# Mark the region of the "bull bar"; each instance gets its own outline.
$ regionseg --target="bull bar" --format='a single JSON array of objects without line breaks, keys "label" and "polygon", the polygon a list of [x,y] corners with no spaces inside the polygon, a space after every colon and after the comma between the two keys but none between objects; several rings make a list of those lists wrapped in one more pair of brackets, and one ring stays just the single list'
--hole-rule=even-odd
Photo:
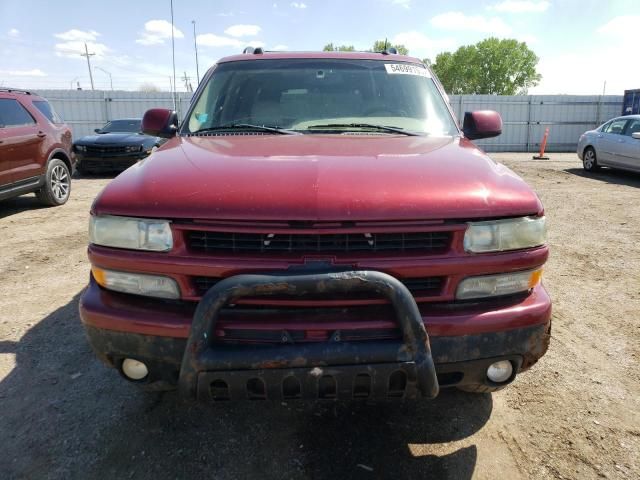
[{"label": "bull bar", "polygon": [[[399,371],[406,375],[406,384],[426,398],[434,398],[438,395],[439,387],[429,341],[418,306],[410,292],[399,280],[381,271],[357,271],[325,272],[262,275],[244,274],[229,277],[219,282],[206,292],[195,311],[190,333],[182,360],[178,382],[181,395],[188,400],[215,398],[215,391],[222,385],[230,391],[229,395],[237,398],[241,396],[239,392],[252,382],[260,387],[253,390],[265,398],[281,398],[287,381],[304,398],[316,397],[321,383],[332,383],[336,398],[345,398],[358,388],[358,379],[368,378],[371,397],[384,396],[391,376]],[[214,343],[216,325],[221,309],[242,297],[265,297],[279,295],[298,297],[321,293],[331,294],[346,292],[371,292],[386,297],[392,304],[402,336],[402,341],[321,342],[280,345],[263,345],[245,346]]]}]

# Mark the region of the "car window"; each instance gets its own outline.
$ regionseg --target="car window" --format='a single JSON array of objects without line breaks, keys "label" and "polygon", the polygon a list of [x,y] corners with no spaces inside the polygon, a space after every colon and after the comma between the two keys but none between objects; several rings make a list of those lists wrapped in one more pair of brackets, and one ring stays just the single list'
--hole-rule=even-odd
[{"label": "car window", "polygon": [[196,102],[184,129],[187,133],[227,125],[246,123],[292,129],[305,133],[312,133],[314,125],[333,124],[347,125],[364,123],[398,128],[435,135],[456,135],[457,130],[444,100],[439,92],[429,71],[421,64],[395,63],[370,60],[352,59],[271,59],[242,62],[229,62],[218,65]]},{"label": "car window", "polygon": [[141,120],[132,119],[134,120],[114,120],[108,123],[100,129],[102,133],[116,132],[123,133],[136,133],[141,132]]},{"label": "car window", "polygon": [[603,130],[604,133],[617,134],[622,134],[625,126],[628,120],[626,119],[617,119],[619,120],[614,120],[607,125]]},{"label": "car window", "polygon": [[608,128],[612,122],[611,121],[602,125],[598,130],[598,131],[603,132],[605,132]]},{"label": "car window", "polygon": [[628,121],[630,122],[626,130],[625,135],[630,136],[634,133],[640,132],[640,119],[636,119]]},{"label": "car window", "polygon": [[28,125],[34,125],[36,122],[29,112],[15,99],[0,99],[0,127],[12,127]]},{"label": "car window", "polygon": [[49,103],[48,101],[42,100],[38,100],[32,102],[35,107],[52,123],[56,124],[63,123],[61,118]]}]

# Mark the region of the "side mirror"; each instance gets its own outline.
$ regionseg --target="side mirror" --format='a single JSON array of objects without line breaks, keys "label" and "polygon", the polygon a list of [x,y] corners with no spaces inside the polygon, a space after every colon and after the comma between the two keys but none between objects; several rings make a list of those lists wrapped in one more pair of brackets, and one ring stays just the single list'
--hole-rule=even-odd
[{"label": "side mirror", "polygon": [[632,134],[632,138],[640,140],[640,132],[635,132],[633,133]]},{"label": "side mirror", "polygon": [[463,130],[465,137],[472,140],[478,139],[495,137],[501,134],[502,130],[502,120],[500,116],[497,112],[489,110],[482,111],[466,112],[464,117]]},{"label": "side mirror", "polygon": [[95,129],[94,130],[95,133],[100,133],[101,131],[101,129],[99,128],[97,128]]},{"label": "side mirror", "polygon": [[176,112],[168,109],[155,108],[146,111],[142,120],[142,132],[147,135],[156,137],[169,138],[175,136],[178,128],[178,118]]}]

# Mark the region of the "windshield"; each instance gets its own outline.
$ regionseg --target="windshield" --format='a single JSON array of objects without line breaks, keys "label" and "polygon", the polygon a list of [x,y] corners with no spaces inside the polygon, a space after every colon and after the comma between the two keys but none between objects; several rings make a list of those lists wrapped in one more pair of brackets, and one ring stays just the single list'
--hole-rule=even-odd
[{"label": "windshield", "polygon": [[[207,85],[203,89],[183,128],[184,134],[236,125],[268,126],[305,133],[323,133],[334,130],[342,132],[369,130],[379,125],[423,134],[440,135],[456,135],[458,131],[451,115],[428,70],[419,64],[346,59],[271,59],[221,63],[217,66]],[[377,129],[392,135],[393,131]]]},{"label": "windshield", "polygon": [[137,120],[114,120],[108,123],[100,129],[101,133],[124,132],[136,133],[141,132],[141,120]]}]

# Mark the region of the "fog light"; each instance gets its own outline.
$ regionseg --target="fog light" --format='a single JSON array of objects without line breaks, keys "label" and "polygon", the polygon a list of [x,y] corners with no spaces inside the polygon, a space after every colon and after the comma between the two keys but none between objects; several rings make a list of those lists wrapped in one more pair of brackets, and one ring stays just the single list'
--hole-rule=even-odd
[{"label": "fog light", "polygon": [[145,378],[148,374],[148,370],[147,366],[143,363],[137,360],[129,358],[126,358],[122,363],[122,371],[126,377],[132,380],[141,380]]},{"label": "fog light", "polygon": [[501,383],[507,381],[511,376],[513,372],[513,367],[511,362],[507,360],[503,360],[494,363],[489,366],[487,370],[487,375],[488,379],[495,383]]}]

